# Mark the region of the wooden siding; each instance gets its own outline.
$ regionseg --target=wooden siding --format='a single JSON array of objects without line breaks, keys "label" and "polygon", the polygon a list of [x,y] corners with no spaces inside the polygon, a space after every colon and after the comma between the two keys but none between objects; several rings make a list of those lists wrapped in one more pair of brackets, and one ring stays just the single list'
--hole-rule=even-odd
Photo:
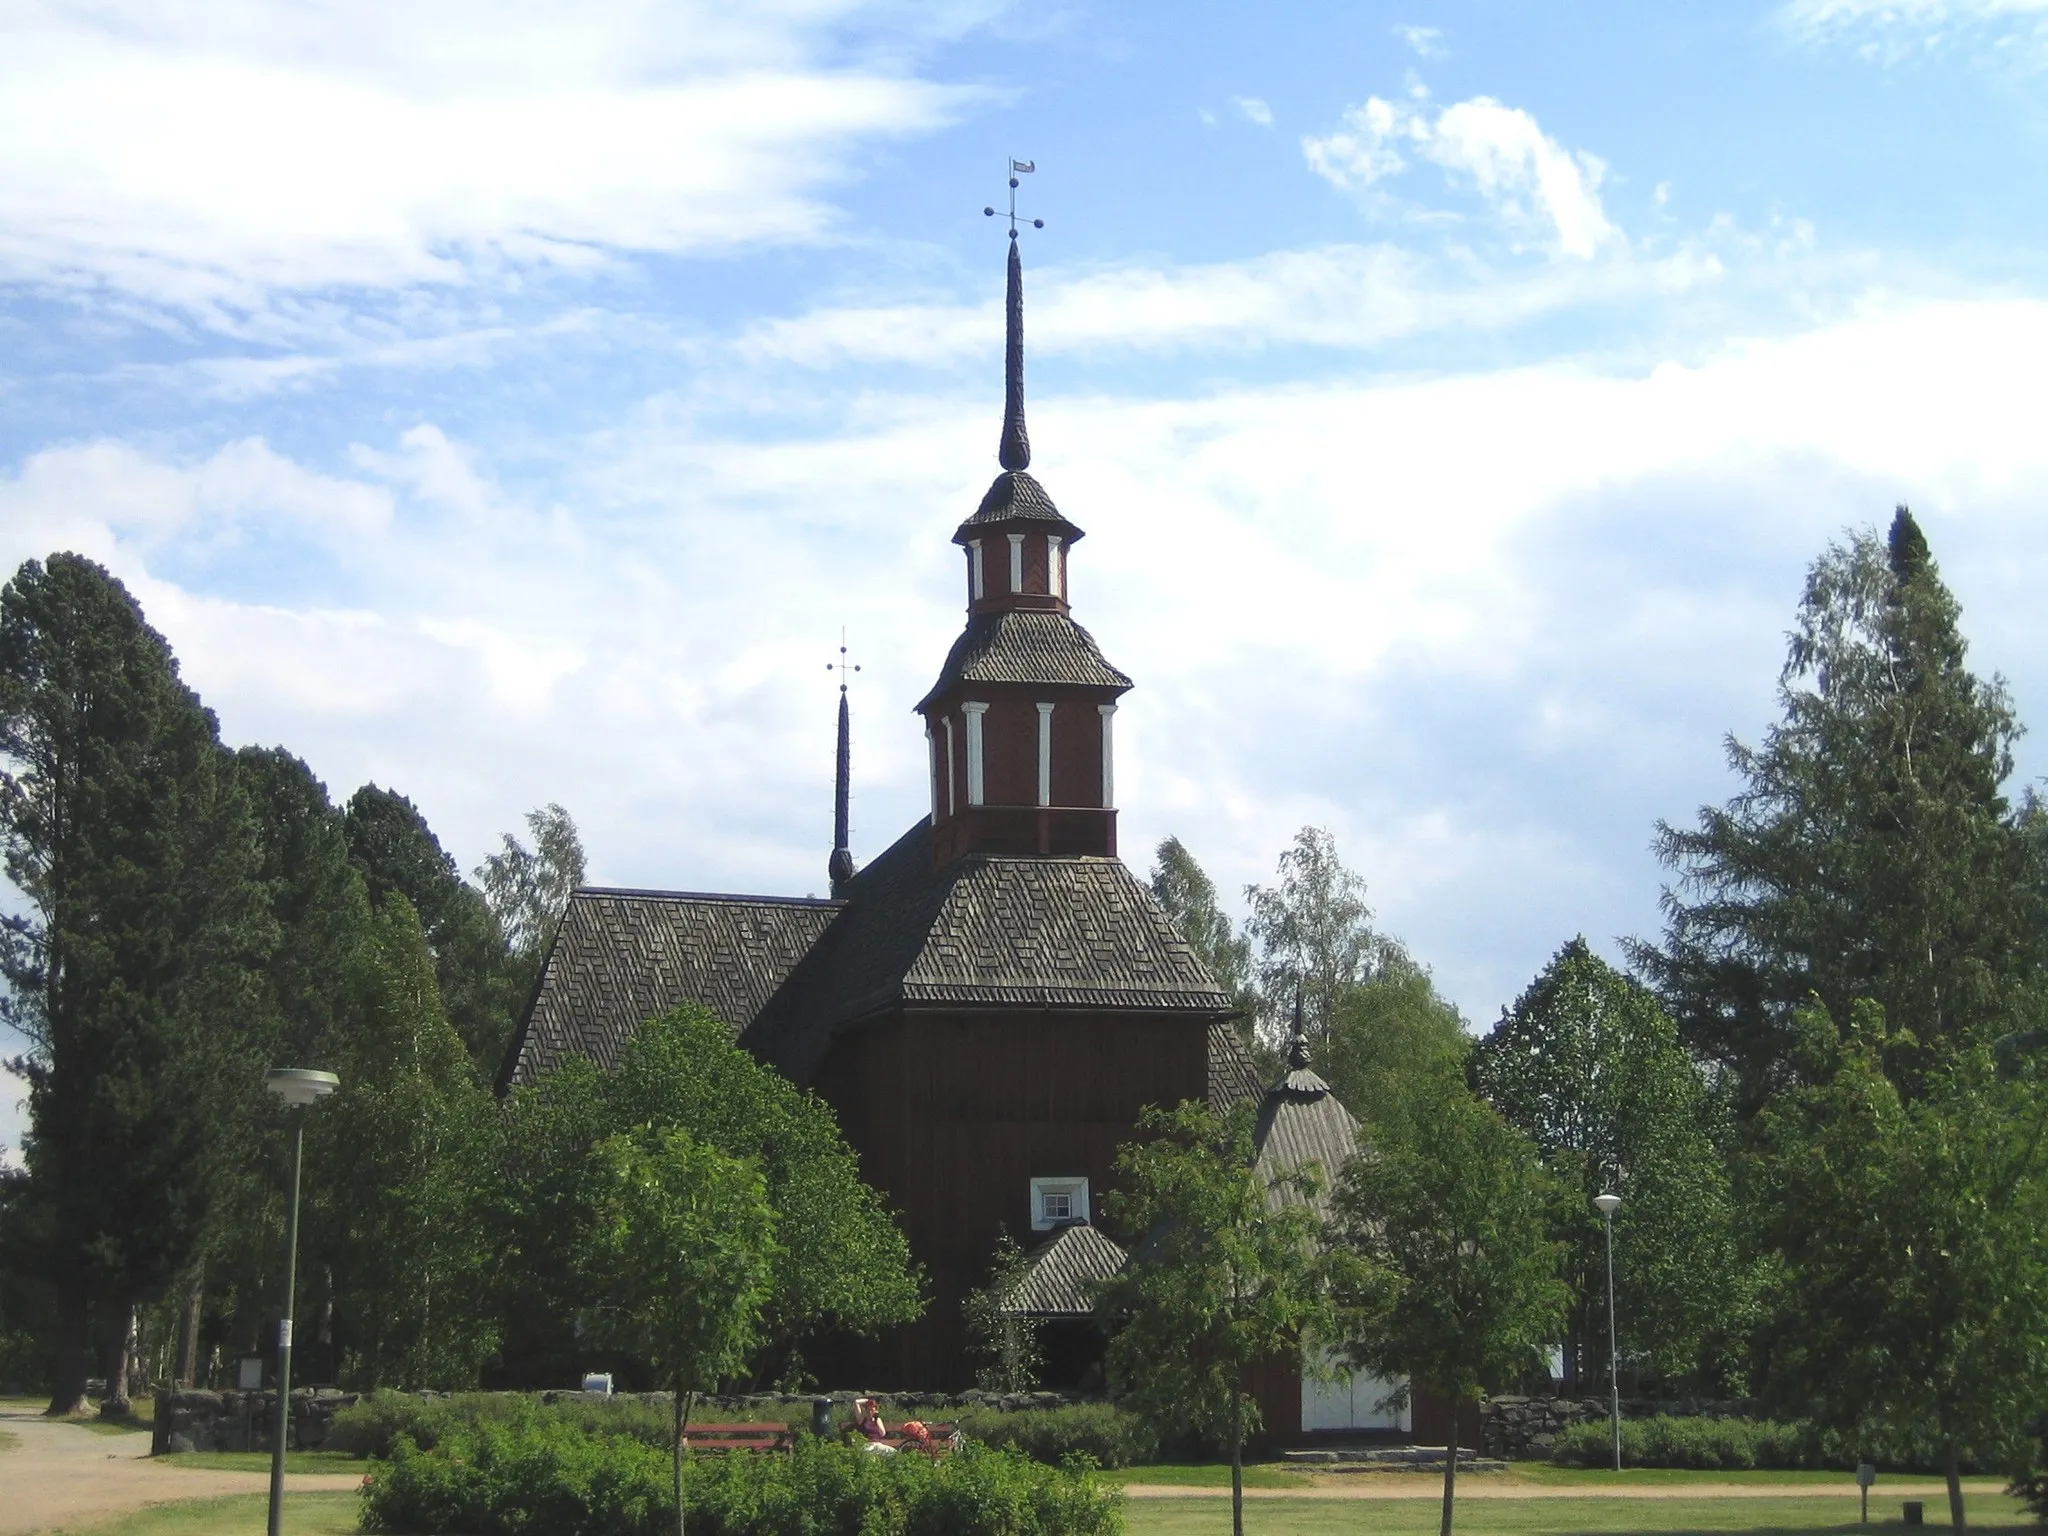
[{"label": "wooden siding", "polygon": [[958,1308],[965,1293],[983,1283],[1001,1226],[1029,1246],[1031,1178],[1085,1175],[1098,1219],[1118,1149],[1132,1138],[1142,1108],[1206,1097],[1206,1019],[1028,1010],[894,1012],[853,1032],[835,1045],[815,1083],[861,1157],[863,1175],[897,1212],[915,1258],[930,1276],[932,1304],[923,1320],[894,1332],[872,1356],[873,1386],[956,1390],[970,1380]]}]

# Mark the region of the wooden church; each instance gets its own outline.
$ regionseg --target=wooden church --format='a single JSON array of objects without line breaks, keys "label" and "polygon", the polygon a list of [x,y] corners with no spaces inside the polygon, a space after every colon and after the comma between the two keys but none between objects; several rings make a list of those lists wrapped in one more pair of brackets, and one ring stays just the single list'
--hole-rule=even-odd
[{"label": "wooden church", "polygon": [[[726,1020],[745,1049],[830,1102],[867,1178],[895,1210],[933,1292],[925,1317],[888,1335],[854,1368],[876,1386],[946,1388],[968,1383],[959,1302],[985,1279],[1000,1229],[1026,1242],[1090,1220],[1142,1108],[1204,1098],[1218,1106],[1266,1093],[1233,1028],[1231,1002],[1118,854],[1113,720],[1131,683],[1071,615],[1069,566],[1082,535],[1031,474],[1023,395],[1021,267],[1014,230],[1008,255],[1006,397],[997,478],[953,536],[963,551],[966,624],[919,704],[929,750],[930,812],[858,871],[847,845],[847,720],[843,688],[830,899],[586,888],[575,893],[505,1067],[504,1085],[518,1085],[580,1053],[609,1068],[642,1021],[691,1000]],[[1301,1420],[1281,1387],[1267,1421],[1280,1434]]]}]

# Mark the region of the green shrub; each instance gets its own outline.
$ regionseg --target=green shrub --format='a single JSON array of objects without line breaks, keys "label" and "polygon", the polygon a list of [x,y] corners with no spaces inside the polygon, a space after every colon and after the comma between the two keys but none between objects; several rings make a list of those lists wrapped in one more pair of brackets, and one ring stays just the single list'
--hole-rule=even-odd
[{"label": "green shrub", "polygon": [[989,1446],[1015,1450],[1043,1464],[1058,1465],[1083,1456],[1101,1467],[1114,1469],[1155,1461],[1160,1446],[1156,1431],[1136,1415],[1106,1403],[1091,1403],[1041,1410],[1006,1412],[983,1408],[962,1409],[953,1420],[965,1436]]},{"label": "green shrub", "polygon": [[336,1414],[324,1447],[363,1458],[388,1459],[401,1434],[422,1450],[433,1450],[454,1430],[485,1424],[524,1426],[544,1422],[561,1424],[591,1436],[630,1438],[655,1447],[667,1447],[672,1432],[671,1407],[626,1396],[605,1399],[566,1395],[550,1405],[531,1395],[482,1392],[435,1399],[388,1390],[378,1392]]},{"label": "green shrub", "polygon": [[[805,1436],[790,1454],[737,1454],[693,1458],[688,1475],[688,1524],[695,1536],[1113,1536],[1123,1530],[1120,1495],[1082,1468],[1049,1469],[1013,1453],[971,1446],[937,1463],[913,1453],[887,1457]],[[365,1531],[464,1536],[666,1536],[674,1521],[668,1452],[628,1435],[599,1434],[537,1413],[523,1422],[476,1421],[447,1427],[436,1449],[425,1452],[401,1434],[389,1465],[372,1475],[364,1488],[362,1521]]]},{"label": "green shrub", "polygon": [[[1820,1436],[1803,1423],[1712,1417],[1657,1416],[1622,1421],[1622,1459],[1624,1466],[1710,1470],[1783,1469],[1847,1469],[1857,1460],[1830,1437]],[[1594,1418],[1569,1426],[1559,1435],[1551,1456],[1559,1462],[1585,1466],[1611,1466],[1613,1453],[1611,1420]]]}]

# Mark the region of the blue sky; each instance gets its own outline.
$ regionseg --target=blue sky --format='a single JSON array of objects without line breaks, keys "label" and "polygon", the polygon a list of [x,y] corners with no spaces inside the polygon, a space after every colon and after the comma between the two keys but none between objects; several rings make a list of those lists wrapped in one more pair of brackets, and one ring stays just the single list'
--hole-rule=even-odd
[{"label": "blue sky", "polygon": [[2035,609],[2048,567],[2041,356],[2048,355],[2048,0],[1818,0],[1702,6],[770,4],[26,3],[0,15],[0,563],[80,548],[129,581],[233,741],[289,745],[341,796],[368,778],[411,793],[466,867],[536,803],[570,807],[601,883],[799,893],[820,889],[828,835],[832,652],[843,624],[857,654],[855,852],[871,856],[923,810],[922,743],[910,713],[960,624],[961,574],[947,535],[992,475],[999,400],[1003,164],[1025,156],[1027,319],[1035,469],[1089,539],[1074,554],[1076,613],[1139,685],[1118,725],[1124,848],[1134,865],[1172,831],[1232,890],[1265,878],[1295,827],[1329,825],[1380,912],[1480,1026],[1576,931],[1603,947],[1657,927],[1652,824],[1727,794],[1720,738],[1762,730],[1805,565],[1829,538],[1911,502],[1962,600],[1978,666],[2007,676],[2024,717],[2048,694]]}]

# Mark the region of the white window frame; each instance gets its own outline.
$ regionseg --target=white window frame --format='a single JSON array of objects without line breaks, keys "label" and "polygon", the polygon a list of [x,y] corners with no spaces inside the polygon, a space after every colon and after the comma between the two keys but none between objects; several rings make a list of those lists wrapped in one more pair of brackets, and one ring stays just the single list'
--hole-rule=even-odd
[{"label": "white window frame", "polygon": [[1049,702],[1041,702],[1036,705],[1039,719],[1038,742],[1038,804],[1042,807],[1051,806],[1051,757],[1053,712],[1056,705]]},{"label": "white window frame", "polygon": [[971,600],[977,601],[982,599],[985,594],[983,550],[981,540],[977,538],[968,541],[968,553],[970,568],[970,578]]},{"label": "white window frame", "polygon": [[[1035,1177],[1030,1180],[1030,1212],[1033,1231],[1046,1231],[1074,1222],[1088,1223],[1092,1220],[1089,1192],[1089,1180],[1083,1176]],[[1070,1203],[1068,1216],[1063,1217],[1049,1217],[1046,1212],[1046,1196],[1066,1195]]]},{"label": "white window frame", "polygon": [[985,804],[985,746],[984,717],[989,708],[987,702],[965,702],[962,706],[966,721],[967,771],[966,799],[970,807]]},{"label": "white window frame", "polygon": [[1100,704],[1098,708],[1102,723],[1101,760],[1102,792],[1101,801],[1104,808],[1115,808],[1114,786],[1113,721],[1118,706],[1114,704]]},{"label": "white window frame", "polygon": [[1062,564],[1063,541],[1061,536],[1048,534],[1047,539],[1047,558],[1048,588],[1050,595],[1065,599],[1064,569]]},{"label": "white window frame", "polygon": [[1008,537],[1010,548],[1010,589],[1012,593],[1022,593],[1024,589],[1023,572],[1023,549],[1026,535],[1020,533],[1010,533]]},{"label": "white window frame", "polygon": [[957,797],[954,736],[950,717],[943,717],[940,722],[943,729],[946,785],[946,814],[950,817],[957,814]]}]

